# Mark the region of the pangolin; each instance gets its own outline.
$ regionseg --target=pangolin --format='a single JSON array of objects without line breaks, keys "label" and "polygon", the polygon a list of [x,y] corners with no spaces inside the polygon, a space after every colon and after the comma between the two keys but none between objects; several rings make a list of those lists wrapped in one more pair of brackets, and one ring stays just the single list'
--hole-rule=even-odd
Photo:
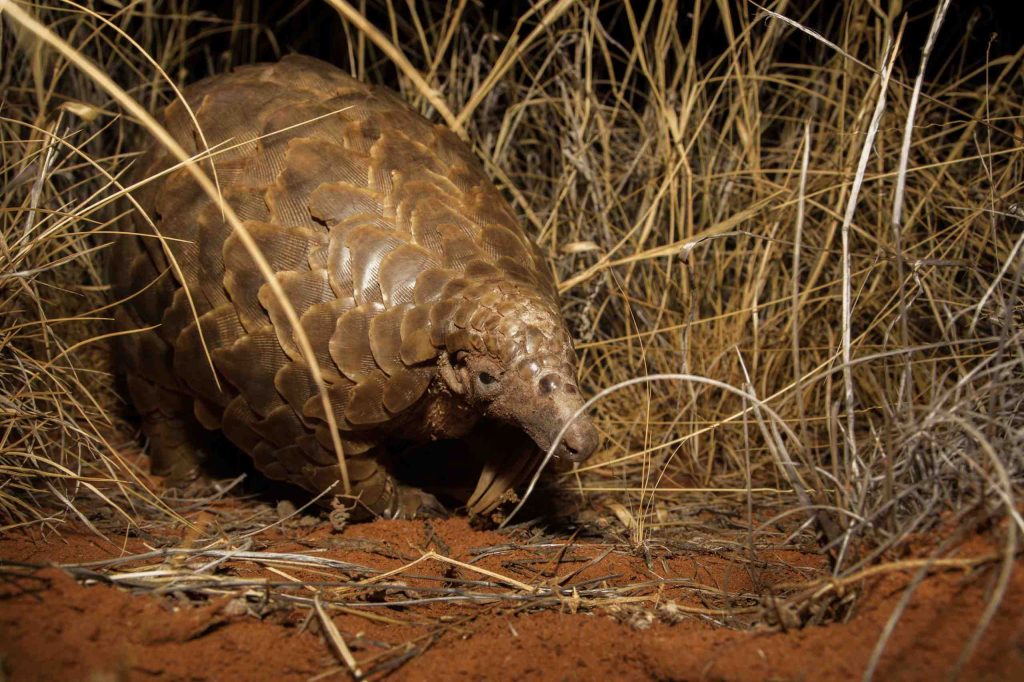
[{"label": "pangolin", "polygon": [[[185,481],[195,476],[204,457],[203,434],[219,428],[269,478],[292,482],[314,493],[340,490],[341,470],[334,444],[340,438],[356,514],[406,518],[439,510],[435,496],[395,477],[396,457],[416,457],[415,445],[454,438],[468,443],[480,467],[477,482],[463,489],[471,513],[490,513],[521,482],[583,402],[576,379],[576,358],[549,266],[468,147],[447,128],[427,122],[389,89],[367,85],[316,59],[292,55],[276,63],[252,65],[200,81],[183,90],[190,111],[177,100],[162,112],[163,123],[182,147],[213,169],[224,202],[230,205],[271,266],[312,347],[324,384],[316,383],[283,308],[217,204],[163,146],[154,146],[139,161],[138,177],[149,179],[132,193],[138,207],[114,245],[112,282],[123,302],[116,314],[129,393],[141,416],[154,471]],[[590,419],[582,415],[569,424],[556,454],[580,462],[598,447],[598,434]],[[325,386],[337,431],[330,430],[319,387]]]}]

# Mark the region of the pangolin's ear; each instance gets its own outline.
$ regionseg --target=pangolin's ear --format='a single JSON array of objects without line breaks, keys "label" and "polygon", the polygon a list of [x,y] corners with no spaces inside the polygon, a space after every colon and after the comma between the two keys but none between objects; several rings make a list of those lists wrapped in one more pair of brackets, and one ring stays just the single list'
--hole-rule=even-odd
[{"label": "pangolin's ear", "polygon": [[452,365],[450,357],[448,353],[442,352],[439,357],[439,370],[442,378],[452,392],[461,396],[466,394],[466,388],[462,374]]}]

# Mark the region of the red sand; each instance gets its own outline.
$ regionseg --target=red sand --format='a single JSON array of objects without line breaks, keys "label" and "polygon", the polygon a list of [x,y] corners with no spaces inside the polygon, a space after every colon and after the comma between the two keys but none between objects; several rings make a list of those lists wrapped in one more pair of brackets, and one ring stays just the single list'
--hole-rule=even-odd
[{"label": "red sand", "polygon": [[[416,611],[382,608],[372,612],[384,621],[343,614],[333,619],[361,662],[386,650],[381,645],[413,641],[413,656],[388,678],[398,680],[459,679],[859,680],[881,631],[911,574],[900,570],[869,580],[849,622],[785,632],[763,627],[748,631],[728,630],[690,616],[673,625],[656,620],[640,630],[601,611],[595,613],[517,612],[512,606],[439,606]],[[0,570],[0,680],[247,680],[304,681],[325,672],[325,679],[348,679],[313,621],[297,610],[248,615],[227,597],[198,603],[169,596],[137,595],[110,585],[83,586],[59,569],[29,570],[7,565]],[[941,680],[973,632],[996,580],[995,564],[968,575],[959,570],[933,574],[920,586],[888,644],[875,680]],[[379,522],[349,527],[339,535],[321,526],[296,539],[294,530],[268,539],[274,551],[308,550],[310,545],[328,547],[327,555],[381,568],[395,568],[420,554],[429,538],[452,558],[470,561],[469,548],[509,542],[505,536],[471,529],[463,518],[428,525],[411,522]],[[965,668],[964,679],[995,680],[1024,679],[1024,574],[1015,570],[1010,588],[977,653]],[[783,562],[814,571],[822,566],[820,557],[787,553],[775,567],[759,572],[714,555],[684,556],[654,562],[674,575],[733,590],[752,587],[751,574],[762,584],[798,580],[801,573],[780,567]],[[0,558],[33,563],[88,561],[117,555],[117,551],[81,529],[69,526],[46,540],[17,532],[0,538]],[[619,584],[651,576],[640,559],[614,554],[572,579],[620,573]],[[576,569],[601,552],[585,545],[574,547],[576,563],[563,566],[540,563],[527,570],[554,577]],[[992,553],[990,544],[976,537],[961,549],[962,557]],[[393,558],[358,550],[360,540],[384,541]],[[509,555],[478,564],[509,574]],[[140,541],[131,541],[126,551],[145,551]],[[445,570],[424,564],[420,574]],[[292,574],[310,580],[313,574],[296,569]],[[253,575],[269,576],[253,564]],[[438,626],[440,616],[448,616],[448,625]]]}]

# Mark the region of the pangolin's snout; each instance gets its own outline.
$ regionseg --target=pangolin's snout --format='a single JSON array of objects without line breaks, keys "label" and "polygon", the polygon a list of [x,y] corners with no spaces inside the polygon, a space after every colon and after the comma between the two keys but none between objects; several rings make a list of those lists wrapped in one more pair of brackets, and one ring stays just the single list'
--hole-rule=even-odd
[{"label": "pangolin's snout", "polygon": [[557,457],[574,462],[582,462],[592,455],[601,443],[598,432],[587,413],[576,414],[585,403],[576,382],[569,374],[556,371],[542,371],[538,362],[525,363],[523,371],[506,379],[505,392],[489,405],[488,416],[520,428],[530,437],[542,452],[546,452],[561,433],[554,453]]},{"label": "pangolin's snout", "polygon": [[[555,433],[552,434],[552,438],[561,430],[567,420],[584,404],[574,381],[566,380],[554,373],[549,373],[538,381],[539,393],[552,399],[555,405],[554,416]],[[574,462],[582,462],[592,455],[599,443],[599,436],[590,419],[584,414],[579,414],[565,431],[559,446],[558,454]]]},{"label": "pangolin's snout", "polygon": [[599,437],[596,429],[590,420],[585,414],[576,418],[565,432],[561,445],[565,452],[565,456],[572,462],[582,462],[591,456],[597,448],[599,443]]}]

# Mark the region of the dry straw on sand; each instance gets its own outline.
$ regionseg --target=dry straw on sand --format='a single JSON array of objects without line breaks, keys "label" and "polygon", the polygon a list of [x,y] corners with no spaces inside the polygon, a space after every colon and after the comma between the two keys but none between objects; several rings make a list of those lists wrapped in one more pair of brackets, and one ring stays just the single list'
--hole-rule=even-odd
[{"label": "dry straw on sand", "polygon": [[[871,2],[850,0],[837,15],[818,3],[609,3],[550,0],[513,3],[515,14],[467,2],[298,5],[291,14],[264,18],[244,3],[220,16],[179,2],[79,4],[54,0],[40,4],[0,2],[0,184],[0,518],[6,530],[81,521],[102,535],[152,531],[227,493],[223,488],[189,499],[148,486],[130,422],[125,421],[107,350],[110,308],[103,267],[105,236],[116,233],[129,169],[138,149],[157,132],[141,116],[176,97],[174,84],[292,49],[324,55],[370,81],[390,83],[427,116],[450,125],[470,142],[552,261],[581,356],[581,376],[605,443],[597,459],[556,477],[561,488],[583,500],[581,520],[632,546],[701,544],[753,555],[763,546],[817,546],[830,556],[833,581],[792,589],[798,621],[809,616],[800,606],[861,578],[911,535],[928,531],[943,513],[1001,523],[1002,569],[986,618],[990,618],[1007,583],[1024,525],[1015,502],[1024,475],[1020,285],[1024,260],[1022,48],[994,49],[977,65],[962,27],[945,24],[948,1],[915,4],[912,18],[896,2],[883,14]],[[224,556],[191,549],[177,573]],[[489,587],[522,596],[530,591],[492,574]],[[288,598],[323,614],[324,601]],[[237,529],[240,544],[263,520]],[[921,557],[921,575],[944,559]],[[168,575],[156,575],[132,584],[156,586]],[[531,596],[560,603],[550,587]]]}]

